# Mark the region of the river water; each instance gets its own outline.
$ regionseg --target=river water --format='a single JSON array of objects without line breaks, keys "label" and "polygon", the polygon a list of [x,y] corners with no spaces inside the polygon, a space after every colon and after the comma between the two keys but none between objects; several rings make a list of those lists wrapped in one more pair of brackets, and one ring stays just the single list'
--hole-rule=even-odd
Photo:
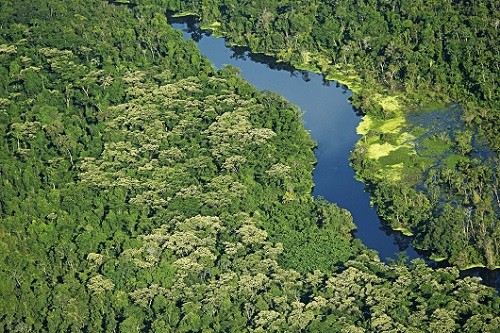
[{"label": "river water", "polygon": [[369,194],[364,191],[364,184],[354,178],[355,174],[349,163],[349,155],[355,144],[359,139],[356,128],[361,119],[354,111],[348,100],[352,93],[345,87],[338,85],[332,81],[325,81],[321,75],[305,71],[298,71],[284,64],[276,63],[273,58],[262,55],[253,55],[244,48],[228,48],[223,38],[214,38],[199,30],[195,21],[182,18],[183,23],[172,23],[175,29],[182,30],[185,39],[193,39],[197,42],[202,54],[209,58],[218,69],[225,65],[231,65],[240,69],[240,75],[260,90],[268,90],[280,94],[303,110],[304,125],[318,145],[315,153],[317,161],[313,174],[315,185],[313,196],[320,196],[333,203],[350,211],[357,227],[356,236],[368,247],[377,251],[382,259],[395,258],[399,252],[405,252],[410,259],[420,257],[411,247],[407,238],[400,234],[391,232],[383,228],[375,209],[370,204]]},{"label": "river water", "polygon": [[[195,19],[185,17],[181,19],[168,19],[174,28],[183,32],[184,39],[192,39],[196,41],[202,54],[209,58],[216,68],[220,69],[225,65],[231,65],[238,68],[242,77],[259,89],[276,92],[302,109],[304,125],[318,146],[315,152],[317,163],[313,172],[315,186],[313,196],[321,197],[350,211],[357,227],[355,234],[368,248],[376,250],[383,261],[396,258],[400,253],[404,253],[410,260],[419,257],[431,262],[412,248],[411,239],[385,226],[370,203],[370,195],[366,191],[363,183],[355,179],[355,173],[349,163],[349,155],[360,137],[355,131],[361,119],[348,100],[352,93],[345,87],[324,79],[322,75],[294,69],[288,65],[276,62],[273,58],[263,55],[250,53],[246,47],[227,47],[223,38],[211,37],[209,33],[200,30]],[[485,269],[473,269],[461,274],[481,276],[486,284],[500,288],[499,274]]]}]

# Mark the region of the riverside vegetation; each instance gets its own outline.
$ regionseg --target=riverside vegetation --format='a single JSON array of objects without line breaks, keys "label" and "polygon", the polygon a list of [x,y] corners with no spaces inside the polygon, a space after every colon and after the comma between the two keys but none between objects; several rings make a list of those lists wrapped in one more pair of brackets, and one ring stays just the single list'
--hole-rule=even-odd
[{"label": "riverside vegetation", "polygon": [[[434,260],[445,260],[461,268],[480,266],[495,268],[500,265],[500,182],[498,153],[500,149],[500,47],[499,42],[500,10],[498,1],[485,0],[472,2],[452,1],[388,1],[376,0],[348,1],[242,1],[228,0],[220,1],[184,2],[164,1],[176,13],[197,13],[203,26],[224,36],[230,45],[245,45],[255,52],[265,53],[299,68],[323,73],[325,77],[345,84],[354,92],[352,104],[366,114],[358,132],[363,135],[352,156],[352,162],[359,178],[367,184],[378,212],[392,228],[414,237],[414,247],[430,251]],[[453,102],[459,104],[463,112],[458,131],[443,130],[430,137],[428,128],[413,125],[405,119],[414,110],[446,108]],[[488,156],[477,156],[475,142],[482,140],[492,148]],[[448,116],[444,111],[441,120]]]},{"label": "riverside vegetation", "polygon": [[239,77],[234,67],[215,71],[191,41],[186,41],[168,25],[164,17],[165,3],[151,1],[148,5],[122,6],[98,0],[78,1],[36,0],[25,3],[7,0],[0,3],[0,143],[2,186],[0,193],[0,329],[4,332],[142,332],[337,331],[366,332],[396,331],[491,332],[500,327],[500,299],[495,290],[482,285],[474,278],[459,279],[457,268],[431,269],[421,260],[386,265],[351,235],[354,228],[349,212],[311,196],[314,143],[302,126],[299,110],[275,94],[258,91]]}]

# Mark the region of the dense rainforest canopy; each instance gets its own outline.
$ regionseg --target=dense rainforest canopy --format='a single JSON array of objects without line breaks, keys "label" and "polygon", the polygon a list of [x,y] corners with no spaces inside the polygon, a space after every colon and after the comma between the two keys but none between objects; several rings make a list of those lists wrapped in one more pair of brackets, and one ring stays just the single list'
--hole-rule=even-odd
[{"label": "dense rainforest canopy", "polygon": [[122,6],[99,0],[35,0],[26,3],[8,0],[0,2],[0,169],[2,185],[0,193],[0,329],[4,332],[143,332],[334,331],[365,332],[397,331],[492,332],[500,326],[500,299],[495,290],[479,284],[475,278],[459,279],[457,268],[431,269],[422,261],[386,265],[351,236],[354,226],[349,213],[331,204],[311,197],[314,143],[303,129],[299,110],[275,94],[258,91],[239,77],[236,69],[228,67],[216,72],[191,41],[186,41],[168,25],[164,15],[167,3],[151,1],[148,5]]},{"label": "dense rainforest canopy", "polygon": [[[351,103],[367,114],[361,132],[364,136],[353,153],[352,161],[359,177],[368,185],[379,214],[394,228],[414,237],[414,247],[430,251],[435,260],[446,260],[462,268],[481,266],[500,267],[500,182],[498,153],[500,149],[500,6],[498,1],[379,1],[375,0],[301,1],[190,1],[164,0],[175,13],[195,13],[201,18],[202,26],[224,36],[230,44],[247,46],[253,51],[271,55],[296,67],[321,72],[328,78],[339,80],[355,92]],[[447,108],[451,102],[459,104],[462,111],[461,124],[450,124],[458,130],[453,131],[443,125],[439,132],[410,124],[405,119],[411,110]],[[445,112],[433,122],[441,122],[450,115]]]}]

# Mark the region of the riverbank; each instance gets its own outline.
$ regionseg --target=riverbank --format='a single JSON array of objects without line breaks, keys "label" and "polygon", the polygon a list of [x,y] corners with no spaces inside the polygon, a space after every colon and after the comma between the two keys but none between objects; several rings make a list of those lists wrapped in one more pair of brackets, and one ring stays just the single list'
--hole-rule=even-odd
[{"label": "riverbank", "polygon": [[[325,80],[332,81],[345,86],[355,94],[365,97],[370,96],[361,111],[367,113],[363,118],[358,128],[357,133],[363,136],[362,141],[369,142],[369,158],[374,159],[389,155],[390,152],[403,148],[408,148],[405,152],[406,159],[415,154],[413,147],[410,142],[412,135],[406,132],[400,133],[406,124],[404,113],[406,101],[405,97],[401,95],[392,95],[372,85],[369,90],[368,85],[364,84],[360,76],[350,67],[331,64],[329,60],[318,52],[305,51],[300,54],[304,61],[300,63],[289,62],[290,58],[290,50],[276,53],[262,52],[263,55],[275,58],[279,62],[288,63],[298,70],[303,70],[323,75]],[[386,164],[379,174],[381,178],[389,177],[394,180],[400,179],[401,163],[394,164]],[[225,35],[221,28],[221,23],[216,21],[209,23],[200,23],[200,30],[209,30],[214,37],[221,37]],[[397,145],[377,139],[370,134],[376,131],[382,134],[400,134]],[[374,121],[374,117],[370,115],[370,109],[381,109],[387,118]],[[200,17],[194,12],[182,12],[170,15],[178,20],[184,17]],[[228,47],[248,47],[248,45],[229,42]]]},{"label": "riverbank", "polygon": [[177,29],[184,29],[185,38],[194,38],[203,54],[209,58],[215,67],[221,69],[225,64],[237,67],[241,76],[260,90],[269,90],[277,93],[300,108],[303,125],[317,144],[315,151],[317,159],[313,174],[315,186],[312,195],[317,198],[322,198],[352,212],[357,228],[355,234],[366,246],[377,251],[381,259],[387,262],[388,258],[396,259],[401,251],[405,251],[409,260],[421,257],[403,239],[400,233],[387,233],[383,230],[378,216],[375,210],[370,204],[369,194],[364,191],[364,184],[357,180],[353,169],[349,164],[349,157],[353,147],[360,137],[355,130],[361,120],[348,101],[352,93],[344,87],[325,82],[323,76],[305,71],[299,71],[291,67],[275,62],[274,58],[250,53],[247,48],[228,48],[223,39],[206,37],[202,35],[194,21],[189,21],[185,26],[176,23],[172,25]]},{"label": "riverbank", "polygon": [[[319,52],[301,51],[299,57],[291,58],[290,49],[273,52],[261,52],[258,43],[248,43],[251,50],[276,58],[278,63],[288,63],[295,68],[323,74],[324,79],[336,79],[338,83],[346,86],[354,92],[351,102],[365,114],[357,130],[361,137],[356,146],[351,157],[357,178],[366,183],[372,194],[372,202],[376,207],[378,212],[393,230],[399,231],[408,236],[415,236],[417,246],[422,249],[433,250],[439,249],[440,255],[446,257],[452,263],[461,268],[483,261],[487,267],[494,267],[496,254],[488,253],[481,253],[482,244],[473,244],[465,252],[451,248],[442,250],[441,240],[435,236],[442,228],[451,230],[448,220],[442,216],[442,207],[439,203],[447,200],[454,205],[468,199],[458,199],[454,189],[433,189],[426,184],[430,170],[440,178],[443,164],[449,169],[464,163],[470,163],[469,159],[460,156],[459,143],[452,134],[450,138],[439,135],[426,137],[427,130],[425,126],[414,126],[408,123],[408,115],[415,112],[409,101],[410,96],[403,94],[394,95],[379,85],[362,79],[351,66],[342,67],[332,64]],[[440,97],[432,103],[433,108],[442,105],[448,101],[445,95],[436,91],[433,96],[418,97],[419,102],[438,96]],[[217,23],[203,24],[219,37],[226,34],[222,31],[223,25]],[[438,219],[445,220],[444,226],[428,227],[429,222]],[[233,47],[242,45],[233,38],[227,43]],[[460,214],[468,214],[465,209]],[[460,220],[460,216],[455,216],[455,220]],[[488,265],[485,258],[490,258]],[[442,237],[450,237],[446,233]],[[465,141],[465,146],[471,145]],[[493,253],[499,252],[493,248]],[[428,108],[422,111],[428,112]]]}]

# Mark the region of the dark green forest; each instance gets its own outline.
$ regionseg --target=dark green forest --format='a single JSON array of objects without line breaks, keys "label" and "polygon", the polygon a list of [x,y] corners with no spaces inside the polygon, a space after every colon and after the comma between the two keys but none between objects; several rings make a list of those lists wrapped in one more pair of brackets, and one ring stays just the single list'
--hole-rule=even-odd
[{"label": "dark green forest", "polygon": [[[323,73],[326,78],[337,79],[353,90],[352,104],[381,126],[415,111],[446,108],[452,103],[458,103],[462,110],[463,129],[447,136],[446,129],[430,137],[421,134],[423,129],[400,128],[400,133],[388,133],[373,127],[358,144],[352,156],[352,162],[359,178],[366,183],[379,213],[391,227],[414,236],[414,246],[429,251],[434,259],[445,260],[462,268],[478,266],[500,267],[500,185],[499,181],[500,121],[500,2],[491,0],[473,1],[337,0],[287,1],[178,1],[164,1],[174,13],[194,13],[199,16],[202,26],[224,36],[229,44],[247,46],[254,52],[264,53],[296,67]],[[382,158],[369,156],[374,144],[395,146],[394,151]],[[473,143],[483,140],[492,150],[487,159],[478,156]],[[402,166],[397,177],[390,177],[386,171]],[[408,144],[407,132],[417,139]]]},{"label": "dark green forest", "polygon": [[368,112],[377,105],[372,101],[377,92],[395,92],[402,95],[404,102],[414,106],[427,106],[453,100],[464,104],[466,113],[464,118],[467,123],[474,124],[487,136],[495,150],[500,149],[499,133],[500,107],[500,80],[499,73],[500,46],[498,42],[500,25],[500,4],[493,0],[469,1],[408,1],[359,0],[263,1],[256,2],[231,0],[217,1],[188,1],[164,0],[172,10],[194,12],[199,14],[203,23],[207,26],[218,21],[220,30],[231,44],[250,46],[252,50],[272,55],[281,60],[298,67],[305,65],[327,74],[335,70],[349,74],[352,69],[364,88],[354,102]]},{"label": "dark green forest", "polygon": [[229,67],[216,71],[192,41],[186,41],[166,23],[165,9],[177,10],[176,4],[158,0],[126,5],[98,0],[37,0],[26,2],[4,0],[0,4],[0,167],[2,185],[0,193],[0,331],[5,332],[278,332],[289,331],[328,332],[436,331],[449,332],[496,332],[500,326],[500,299],[496,291],[479,283],[476,277],[459,278],[458,268],[431,269],[421,259],[405,264],[403,259],[387,265],[351,235],[355,228],[350,213],[311,195],[315,144],[302,126],[300,110],[275,94],[258,91],[239,77],[237,69]]}]

